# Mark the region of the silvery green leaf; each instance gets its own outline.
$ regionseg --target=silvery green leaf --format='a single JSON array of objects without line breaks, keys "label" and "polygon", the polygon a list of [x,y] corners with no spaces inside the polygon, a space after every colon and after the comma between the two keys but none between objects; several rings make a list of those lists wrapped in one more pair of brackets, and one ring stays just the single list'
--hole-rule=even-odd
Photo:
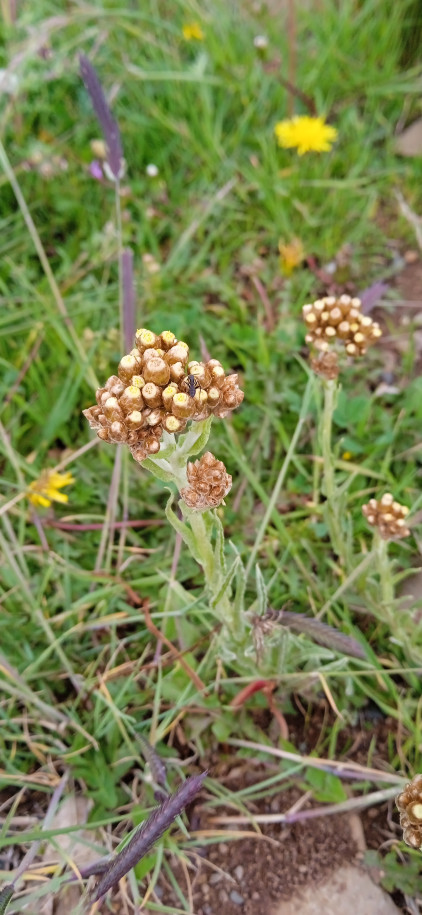
[{"label": "silvery green leaf", "polygon": [[267,609],[268,603],[268,599],[266,586],[259,565],[256,565],[256,580],[257,602],[257,612],[259,617],[265,614]]},{"label": "silvery green leaf", "polygon": [[201,565],[202,563],[202,558],[200,553],[197,548],[196,541],[193,533],[183,520],[177,517],[172,507],[174,499],[174,494],[171,493],[165,509],[167,518],[173,527],[181,536],[186,545],[190,551],[194,559]]},{"label": "silvery green leaf", "polygon": [[208,419],[192,424],[186,434],[179,436],[177,452],[179,458],[187,460],[202,451],[206,446],[210,434],[212,421],[212,414]]},{"label": "silvery green leaf", "polygon": [[218,604],[226,592],[230,589],[231,583],[233,578],[236,573],[240,560],[237,556],[233,562],[223,581],[221,586],[218,592],[213,597],[210,603],[218,611]]},{"label": "silvery green leaf", "polygon": [[170,482],[174,482],[174,474],[168,461],[164,461],[166,466],[161,466],[159,462],[161,458],[155,459],[151,457],[142,461],[142,467],[143,467],[150,472],[161,481],[166,483]]}]

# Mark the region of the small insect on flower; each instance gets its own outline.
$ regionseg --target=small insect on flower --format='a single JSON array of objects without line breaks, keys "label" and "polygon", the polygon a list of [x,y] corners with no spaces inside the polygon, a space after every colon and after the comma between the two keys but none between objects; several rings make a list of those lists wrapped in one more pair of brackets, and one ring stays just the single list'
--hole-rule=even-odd
[{"label": "small insect on flower", "polygon": [[194,398],[197,390],[201,390],[201,386],[197,378],[192,374],[188,374],[183,381],[182,385],[185,389],[191,398]]}]

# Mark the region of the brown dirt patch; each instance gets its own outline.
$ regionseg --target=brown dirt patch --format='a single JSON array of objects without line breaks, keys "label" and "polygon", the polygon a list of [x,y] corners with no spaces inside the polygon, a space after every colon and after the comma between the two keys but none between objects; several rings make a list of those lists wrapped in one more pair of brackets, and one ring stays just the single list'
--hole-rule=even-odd
[{"label": "brown dirt patch", "polygon": [[[169,862],[173,875],[186,898],[190,898],[194,915],[273,915],[279,902],[294,897],[301,887],[319,885],[327,875],[346,864],[361,861],[364,847],[378,849],[386,840],[399,837],[391,820],[391,806],[386,804],[364,812],[361,817],[344,814],[324,816],[291,824],[260,824],[262,835],[250,836],[251,826],[239,827],[249,832],[248,837],[218,841],[215,845],[204,845],[191,857],[183,869],[175,856]],[[383,718],[376,709],[369,708],[367,714],[362,714],[358,727],[345,727],[338,735],[336,758],[346,759],[384,769],[388,756],[387,741],[397,726],[392,720]],[[320,736],[329,733],[333,714],[322,704],[304,717],[300,715],[286,716],[289,727],[289,738],[301,753],[307,754],[317,750],[320,757],[326,755]],[[276,766],[266,767],[257,761],[222,759],[224,747],[219,747],[215,757],[220,759],[212,770],[213,777],[234,792],[250,785],[258,785],[260,781],[277,770]],[[310,798],[304,798],[304,790],[290,778],[284,791],[246,803],[251,814],[287,813],[298,801],[302,812],[322,805]],[[162,871],[158,886],[158,895],[161,902],[170,907],[177,904],[170,882]],[[198,831],[215,829],[212,815],[237,814],[238,810],[219,808],[208,816],[203,812],[195,827]],[[227,829],[239,828],[228,824]]]},{"label": "brown dirt patch", "polygon": [[[196,858],[189,872],[194,915],[256,915],[259,903],[259,915],[271,915],[279,900],[292,898],[299,888],[309,884],[316,885],[332,870],[356,859],[358,850],[351,830],[349,816],[336,815],[288,825],[282,824],[262,825],[262,836],[227,841],[202,849],[204,858]],[[286,813],[304,794],[297,788],[290,788],[268,801],[262,800],[254,805],[254,812],[263,814]],[[175,858],[171,863],[174,875],[185,895],[189,895],[187,883],[187,872],[183,873]],[[170,906],[176,902],[170,885],[160,877],[159,894],[163,902]],[[301,809],[307,809],[317,805],[309,800]],[[208,827],[205,820],[200,826]]]}]

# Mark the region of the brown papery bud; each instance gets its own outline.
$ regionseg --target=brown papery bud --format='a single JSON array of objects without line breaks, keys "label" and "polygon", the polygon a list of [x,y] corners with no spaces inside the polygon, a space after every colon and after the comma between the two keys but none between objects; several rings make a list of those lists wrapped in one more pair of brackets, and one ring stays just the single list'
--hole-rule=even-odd
[{"label": "brown papery bud", "polygon": [[141,369],[141,360],[130,354],[124,356],[120,361],[118,369],[119,379],[126,384],[130,383],[133,375],[139,373]]},{"label": "brown papery bud", "polygon": [[171,406],[173,398],[178,392],[178,388],[176,384],[170,384],[163,390],[162,395],[162,399],[164,406],[167,411],[171,411]]},{"label": "brown papery bud", "polygon": [[101,412],[101,406],[95,405],[83,411],[83,414],[88,421],[91,428],[96,430],[100,426],[98,418]]},{"label": "brown papery bud", "polygon": [[155,346],[157,342],[157,336],[151,331],[144,328],[136,330],[135,342],[139,352],[143,354],[146,349],[150,348]]},{"label": "brown papery bud", "polygon": [[143,414],[137,410],[133,410],[127,417],[126,415],[125,424],[129,431],[135,431],[141,428],[145,425],[145,420]]},{"label": "brown papery bud", "polygon": [[138,387],[141,391],[145,384],[145,380],[143,376],[138,374],[139,375],[134,375],[132,378],[131,385],[136,387]]},{"label": "brown papery bud", "polygon": [[206,394],[207,392],[207,400],[210,407],[212,408],[217,406],[220,400],[220,391],[217,387],[213,386],[208,388]]},{"label": "brown papery bud", "polygon": [[310,362],[311,367],[315,373],[327,380],[332,380],[337,378],[339,373],[338,358],[337,353],[332,351],[326,352],[321,351],[317,357],[311,357]]},{"label": "brown papery bud", "polygon": [[129,413],[134,410],[142,410],[144,404],[141,392],[137,386],[131,385],[125,389],[119,400],[119,405],[124,412],[125,413]]},{"label": "brown papery bud", "polygon": [[170,366],[179,362],[183,365],[187,363],[189,356],[189,347],[184,342],[180,341],[175,345],[168,350],[166,357],[166,360]]},{"label": "brown papery bud", "polygon": [[149,407],[154,408],[161,405],[162,399],[161,392],[161,388],[151,382],[144,385],[142,390],[142,394],[145,404]]},{"label": "brown papery bud", "polygon": [[146,410],[145,418],[147,426],[152,427],[158,426],[164,420],[165,416],[165,411],[158,409],[156,409],[149,412],[149,414]]},{"label": "brown papery bud", "polygon": [[400,814],[400,823],[403,829],[403,839],[406,844],[413,848],[422,849],[422,774],[417,774],[405,787],[402,793],[396,797],[396,804]]},{"label": "brown papery bud", "polygon": [[163,350],[156,348],[149,348],[144,351],[142,358],[142,365],[145,366],[147,362],[151,359],[158,358],[156,357],[162,358],[165,354]]},{"label": "brown papery bud", "polygon": [[189,486],[181,490],[182,497],[189,508],[198,511],[204,511],[219,506],[231,488],[233,478],[227,473],[223,462],[217,460],[211,452],[206,452],[201,459],[187,465],[187,475]]},{"label": "brown papery bud", "polygon": [[110,392],[111,395],[119,398],[123,392],[127,384],[120,379],[115,376],[114,375],[112,384],[109,385],[106,381],[106,387]]},{"label": "brown papery bud", "polygon": [[171,406],[172,414],[181,419],[186,419],[192,416],[195,412],[195,404],[194,399],[184,392],[178,392],[173,398]]},{"label": "brown papery bud", "polygon": [[171,381],[175,383],[175,384],[179,384],[185,376],[185,371],[182,362],[175,362],[170,367],[170,375]]},{"label": "brown papery bud", "polygon": [[372,526],[377,528],[382,538],[386,540],[393,539],[400,539],[410,535],[410,530],[405,523],[405,519],[409,511],[407,507],[395,501],[391,493],[385,493],[380,500],[372,499],[366,504],[362,506],[362,511],[368,522]]},{"label": "brown papery bud", "polygon": [[123,420],[123,414],[118,402],[117,398],[113,397],[109,397],[104,404],[103,408],[104,414],[108,422],[119,421]]},{"label": "brown papery bud", "polygon": [[167,385],[170,379],[170,367],[162,358],[157,357],[151,358],[145,363],[143,370],[143,375],[147,383],[152,382],[158,385]]},{"label": "brown papery bud", "polygon": [[172,414],[167,414],[164,420],[164,427],[167,432],[175,434],[183,431],[186,426],[186,420],[181,419],[177,417]]},{"label": "brown papery bud", "polygon": [[225,372],[222,366],[218,364],[210,366],[210,363],[207,363],[207,368],[210,369],[211,379],[211,384],[219,388],[223,385],[225,378]]},{"label": "brown papery bud", "polygon": [[187,368],[189,374],[193,375],[198,382],[201,388],[206,389],[210,385],[211,381],[211,373],[209,369],[202,363],[198,362],[189,362]]},{"label": "brown papery bud", "polygon": [[174,334],[170,331],[165,331],[160,334],[159,341],[159,345],[166,351],[168,350],[178,342]]},{"label": "brown papery bud", "polygon": [[124,424],[118,421],[115,421],[110,424],[109,430],[110,440],[119,443],[126,441],[127,435],[127,430]]}]

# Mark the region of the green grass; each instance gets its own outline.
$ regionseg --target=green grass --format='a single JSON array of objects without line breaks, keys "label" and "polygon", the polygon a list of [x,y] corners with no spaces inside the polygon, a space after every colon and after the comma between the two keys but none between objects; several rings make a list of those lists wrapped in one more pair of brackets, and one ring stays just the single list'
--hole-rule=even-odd
[{"label": "green grass", "polygon": [[[268,739],[246,714],[234,721],[228,704],[249,679],[234,662],[211,670],[206,653],[214,623],[204,598],[202,573],[183,547],[174,576],[175,539],[165,520],[166,490],[124,454],[118,492],[113,491],[116,449],[98,442],[67,465],[75,478],[67,506],[58,506],[35,519],[25,498],[12,502],[39,473],[86,445],[93,438],[80,411],[92,403],[95,384],[114,372],[119,358],[119,289],[114,189],[89,175],[90,141],[101,136],[78,70],[78,51],[91,56],[120,126],[126,162],[121,198],[123,243],[134,250],[138,324],[159,331],[170,327],[200,357],[201,339],[226,368],[240,372],[246,401],[229,422],[215,421],[209,446],[234,477],[223,517],[227,537],[247,560],[297,424],[307,380],[301,306],[325,291],[315,274],[304,266],[285,279],[279,269],[278,242],[300,237],[307,255],[323,267],[346,245],[351,253],[341,278],[359,291],[395,272],[392,238],[416,247],[411,228],[401,219],[393,192],[399,188],[415,212],[421,212],[420,163],[394,155],[395,125],[420,115],[421,64],[412,57],[405,70],[406,19],[413,4],[370,0],[320,0],[321,11],[297,4],[297,64],[294,82],[339,131],[331,153],[300,157],[275,145],[274,124],[288,115],[289,34],[281,17],[216,0],[205,8],[180,0],[168,18],[165,3],[76,4],[64,12],[61,3],[23,3],[15,26],[3,21],[3,66],[14,64],[19,87],[14,97],[1,96],[0,125],[5,157],[0,178],[0,320],[2,501],[0,520],[1,577],[0,670],[4,700],[0,706],[1,787],[52,793],[54,768],[66,769],[94,802],[91,822],[117,822],[119,809],[129,803],[132,772],[143,767],[139,733],[171,757],[170,774],[180,768],[173,742],[178,724],[203,755],[234,726],[251,741]],[[404,725],[405,756],[392,747],[390,764],[413,773],[419,763],[421,637],[409,612],[398,608],[406,638],[401,644],[376,617],[378,581],[374,572],[338,591],[345,578],[329,546],[321,506],[322,475],[316,431],[321,407],[317,391],[256,554],[272,607],[291,600],[295,610],[316,614],[325,605],[325,622],[351,633],[363,628],[377,661],[377,672],[290,634],[279,676],[287,710],[292,689],[305,691],[322,665],[337,707],[352,721],[369,698]],[[339,479],[347,482],[346,501],[353,523],[354,556],[361,559],[371,544],[361,504],[386,489],[410,507],[419,507],[421,384],[411,348],[397,368],[399,395],[376,395],[385,364],[382,341],[358,367],[342,370],[342,390],[334,417],[334,448]],[[150,600],[152,619],[200,677],[206,676],[207,696],[201,693],[164,643],[160,663],[153,664],[157,641],[145,625],[144,601]],[[397,578],[418,563],[418,530],[410,540],[390,546]],[[68,168],[48,178],[26,165],[37,151],[64,159]],[[106,523],[115,517],[164,523],[110,535]],[[264,301],[248,272],[259,259],[258,276],[271,305],[274,327],[269,331]],[[205,41],[185,43],[181,31],[184,21],[200,20]],[[53,517],[82,525],[104,523],[104,530],[61,530],[48,524]],[[256,34],[268,35],[268,50],[263,61],[252,44]],[[24,202],[17,207],[8,169],[12,168]],[[153,254],[161,269],[149,274],[142,255]],[[143,782],[143,806],[153,803],[150,788]],[[36,236],[25,222],[25,202],[34,221]],[[396,316],[390,309],[385,320],[394,336]],[[252,574],[247,591],[250,605],[256,597]],[[146,176],[148,162],[158,165],[158,177]],[[298,97],[294,113],[309,113]],[[260,707],[259,693],[249,703]]]}]

